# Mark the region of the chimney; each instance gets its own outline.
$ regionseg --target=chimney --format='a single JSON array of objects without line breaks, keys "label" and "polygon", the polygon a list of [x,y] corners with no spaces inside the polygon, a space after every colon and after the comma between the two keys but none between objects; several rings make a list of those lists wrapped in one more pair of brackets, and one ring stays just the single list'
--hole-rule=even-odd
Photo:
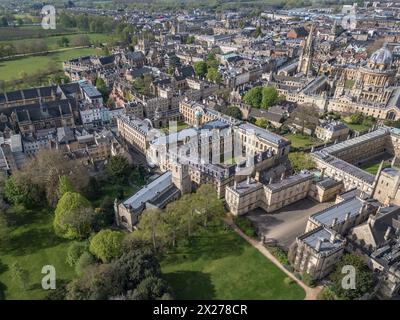
[{"label": "chimney", "polygon": [[237,183],[235,179],[234,182],[233,189],[236,190],[237,190]]},{"label": "chimney", "polygon": [[317,241],[316,246],[315,248],[317,252],[319,252],[321,248],[322,242],[323,244],[323,240],[322,238],[318,238]]},{"label": "chimney", "polygon": [[346,213],[345,217],[345,221],[348,221],[350,217],[350,212],[349,212],[347,213]]},{"label": "chimney", "polygon": [[280,181],[281,179],[281,181],[284,180],[285,176],[285,172],[284,171],[281,175]]},{"label": "chimney", "polygon": [[251,177],[249,176],[247,176],[247,183],[248,185],[251,184]]},{"label": "chimney", "polygon": [[269,179],[269,184],[272,184],[273,180],[272,175]]},{"label": "chimney", "polygon": [[332,230],[331,233],[329,241],[332,243],[334,243],[336,239],[336,232]]},{"label": "chimney", "polygon": [[374,227],[375,222],[375,218],[373,214],[371,214],[370,216],[369,214],[368,223],[371,227]]},{"label": "chimney", "polygon": [[321,173],[321,180],[325,179],[324,178],[326,168],[322,168]]},{"label": "chimney", "polygon": [[335,217],[336,218],[333,218],[331,225],[332,229],[337,223],[337,220],[339,220]]},{"label": "chimney", "polygon": [[392,230],[391,226],[388,226],[388,227],[385,233],[384,238],[385,241],[388,241],[390,237],[391,231]]}]

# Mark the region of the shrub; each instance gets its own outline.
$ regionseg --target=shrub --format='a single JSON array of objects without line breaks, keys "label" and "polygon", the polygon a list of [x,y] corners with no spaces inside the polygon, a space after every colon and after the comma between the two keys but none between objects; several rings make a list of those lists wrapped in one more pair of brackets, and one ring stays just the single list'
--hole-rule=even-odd
[{"label": "shrub", "polygon": [[75,266],[77,262],[81,256],[88,248],[88,246],[86,242],[73,242],[69,247],[67,252],[67,256],[66,260],[67,264],[71,266],[71,267]]},{"label": "shrub", "polygon": [[274,247],[268,246],[268,249],[271,253],[281,264],[285,265],[289,265],[289,262],[287,254],[284,250],[278,247]]},{"label": "shrub", "polygon": [[295,282],[291,277],[285,277],[284,282],[285,284],[289,286]]},{"label": "shrub", "polygon": [[315,285],[315,281],[312,277],[312,276],[307,273],[303,273],[301,277],[302,281],[307,285],[311,287],[314,287]]},{"label": "shrub", "polygon": [[82,275],[85,269],[89,266],[94,264],[95,263],[95,259],[92,254],[91,254],[87,251],[85,251],[80,257],[76,263],[75,268],[75,270],[78,275]]},{"label": "shrub", "polygon": [[255,231],[253,223],[247,218],[242,216],[239,216],[234,218],[234,222],[247,236],[252,237],[256,237],[257,235],[256,231]]}]

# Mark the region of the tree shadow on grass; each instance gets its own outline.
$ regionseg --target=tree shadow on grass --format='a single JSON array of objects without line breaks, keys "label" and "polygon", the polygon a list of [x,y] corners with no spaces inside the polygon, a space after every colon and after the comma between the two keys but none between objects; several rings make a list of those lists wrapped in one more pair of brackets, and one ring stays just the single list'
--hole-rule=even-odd
[{"label": "tree shadow on grass", "polygon": [[185,300],[193,299],[196,300],[210,300],[215,298],[215,289],[211,281],[210,274],[205,273],[196,271],[178,271],[162,275],[164,278],[172,288],[176,299]]},{"label": "tree shadow on grass", "polygon": [[4,264],[0,259],[0,274],[4,273],[5,272],[9,269],[8,265]]},{"label": "tree shadow on grass", "polygon": [[39,250],[53,247],[58,245],[64,242],[65,240],[56,236],[51,228],[39,228],[37,229],[31,229],[21,233],[13,236],[5,252],[11,254],[15,256],[21,256],[27,254],[31,254]]},{"label": "tree shadow on grass", "polygon": [[5,300],[5,291],[7,290],[7,286],[1,282],[0,283],[0,300]]}]

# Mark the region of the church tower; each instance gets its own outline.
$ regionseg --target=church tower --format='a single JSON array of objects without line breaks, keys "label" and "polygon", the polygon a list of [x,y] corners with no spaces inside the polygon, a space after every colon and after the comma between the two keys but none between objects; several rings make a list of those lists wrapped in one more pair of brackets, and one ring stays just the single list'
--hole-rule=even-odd
[{"label": "church tower", "polygon": [[313,49],[313,35],[315,26],[312,23],[310,30],[310,31],[300,57],[297,71],[298,73],[302,73],[305,75],[309,75],[311,72],[312,67]]},{"label": "church tower", "polygon": [[176,187],[180,190],[182,195],[186,194],[191,192],[191,182],[189,172],[189,168],[188,164],[184,164],[174,163],[172,166],[172,181]]}]

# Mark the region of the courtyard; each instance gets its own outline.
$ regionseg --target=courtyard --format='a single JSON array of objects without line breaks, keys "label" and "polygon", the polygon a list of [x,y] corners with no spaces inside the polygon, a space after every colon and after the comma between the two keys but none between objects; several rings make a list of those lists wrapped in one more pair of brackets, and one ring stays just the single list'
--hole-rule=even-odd
[{"label": "courtyard", "polygon": [[309,216],[332,205],[334,202],[319,203],[306,198],[281,209],[273,213],[267,213],[261,209],[257,209],[250,212],[247,216],[250,221],[252,221],[258,231],[267,238],[276,240],[278,245],[284,249],[288,249],[295,239],[298,236],[304,233]]}]

